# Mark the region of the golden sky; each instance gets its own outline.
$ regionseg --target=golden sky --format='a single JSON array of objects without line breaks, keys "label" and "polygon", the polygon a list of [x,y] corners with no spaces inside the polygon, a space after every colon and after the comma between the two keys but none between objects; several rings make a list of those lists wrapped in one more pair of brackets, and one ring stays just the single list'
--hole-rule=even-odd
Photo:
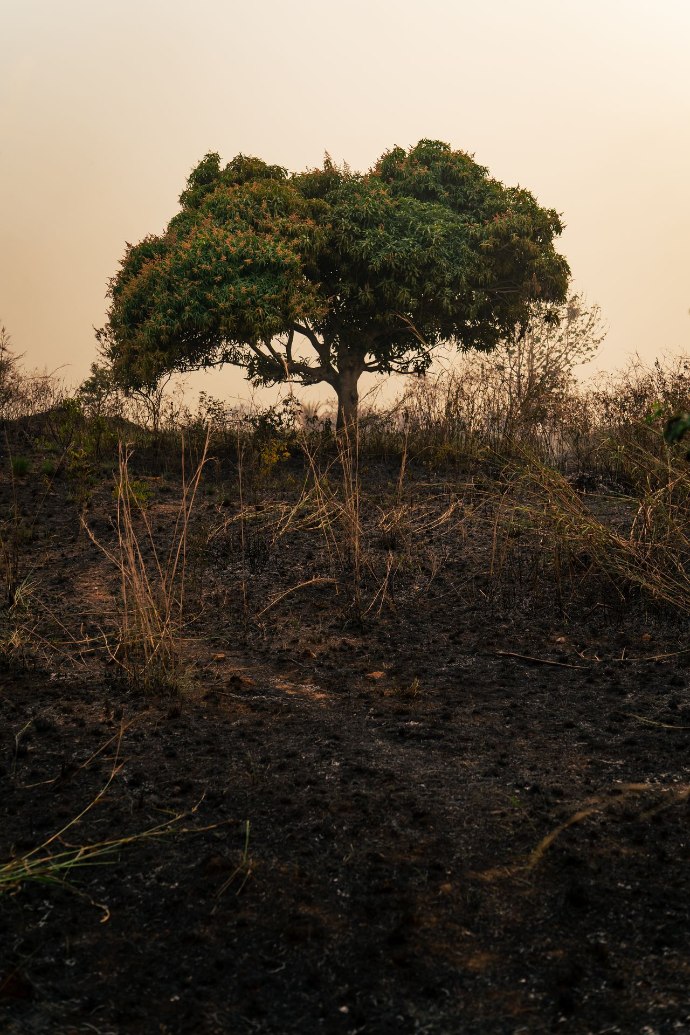
[{"label": "golden sky", "polygon": [[[530,189],[542,204],[562,212],[567,227],[559,246],[570,262],[576,288],[601,306],[610,330],[597,365],[612,369],[637,350],[647,361],[664,351],[690,353],[690,0],[354,0],[342,5],[323,0],[59,0],[0,0],[2,59],[0,66],[0,316],[28,366],[62,367],[65,379],[78,384],[97,355],[92,327],[104,323],[106,286],[128,242],[162,230],[174,212],[188,172],[209,150],[228,160],[241,151],[296,170],[320,164],[325,153],[365,170],[392,145],[409,146],[427,136],[472,153],[502,181]],[[206,390],[218,395],[245,392],[241,375],[216,372],[203,379]]]}]

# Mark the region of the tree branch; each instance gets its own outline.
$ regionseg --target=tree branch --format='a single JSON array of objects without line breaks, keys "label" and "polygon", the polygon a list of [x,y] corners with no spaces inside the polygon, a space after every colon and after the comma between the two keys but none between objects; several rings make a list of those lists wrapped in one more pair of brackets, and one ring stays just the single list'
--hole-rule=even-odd
[{"label": "tree branch", "polygon": [[293,362],[292,350],[292,346],[294,339],[294,328],[291,328],[289,332],[285,347],[286,349],[286,355],[287,363],[290,364]]},{"label": "tree branch", "polygon": [[279,357],[272,348],[268,344],[269,356],[257,345],[250,342],[246,342],[251,350],[261,361],[275,364],[277,371],[280,371],[276,379],[281,380],[281,375],[285,373],[284,365]]},{"label": "tree branch", "polygon": [[289,381],[296,377],[304,384],[315,384],[328,379],[329,371],[321,366],[311,366],[308,362],[292,359],[292,341],[295,335],[291,332],[285,345],[286,355],[282,356],[273,346],[270,342],[263,342],[262,346],[249,342],[248,346],[261,362],[270,364],[273,370],[276,381]]},{"label": "tree branch", "polygon": [[408,328],[421,345],[426,349],[429,354],[434,347],[429,344],[410,318],[396,311],[393,315],[402,321]]},{"label": "tree branch", "polygon": [[317,354],[320,362],[320,369],[322,375],[320,379],[332,384],[337,377],[337,373],[330,360],[330,348],[326,341],[321,342],[313,330],[305,324],[294,324],[288,339],[289,349],[288,362],[296,362],[291,359],[292,342],[294,335],[294,331],[307,338]]},{"label": "tree branch", "polygon": [[294,330],[301,334],[309,340],[317,353],[318,353],[321,345],[315,333],[306,325],[296,324],[294,326]]},{"label": "tree branch", "polygon": [[[274,349],[270,341],[266,341],[265,345],[274,361],[283,368],[285,375],[287,381],[290,375],[289,362],[285,357],[279,355]],[[291,342],[289,342],[289,347],[291,347]]]}]

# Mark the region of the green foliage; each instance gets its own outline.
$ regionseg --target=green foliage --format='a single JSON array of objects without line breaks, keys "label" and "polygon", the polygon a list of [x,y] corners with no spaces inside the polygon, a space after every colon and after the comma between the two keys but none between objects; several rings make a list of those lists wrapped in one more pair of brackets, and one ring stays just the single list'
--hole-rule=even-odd
[{"label": "green foliage", "polygon": [[367,174],[336,167],[327,156],[323,168],[291,176],[282,168],[240,155],[222,169],[218,154],[208,154],[190,175],[178,212],[164,233],[128,247],[118,273],[111,282],[109,319],[98,335],[117,384],[129,389],[155,385],[167,373],[226,363],[240,364],[253,382],[266,384],[295,380],[307,385],[325,381],[337,390],[341,409],[356,415],[358,378],[364,371],[421,373],[428,368],[433,350],[442,341],[452,341],[461,349],[490,350],[528,322],[536,304],[548,306],[565,300],[569,273],[567,263],[553,248],[562,226],[556,211],[541,208],[527,190],[505,187],[468,155],[437,141],[422,141],[410,150],[392,149]]},{"label": "green foliage", "polygon": [[21,373],[19,367],[20,356],[15,355],[11,347],[11,337],[4,326],[0,326],[0,417],[6,416],[13,400],[21,392]]},{"label": "green foliage", "polygon": [[12,457],[11,464],[12,472],[15,477],[24,477],[28,474],[31,465],[29,458],[22,456]]},{"label": "green foliage", "polygon": [[96,471],[93,460],[93,456],[83,446],[75,445],[68,449],[65,456],[65,470],[70,486],[72,498],[80,510],[84,509],[89,502],[96,484]]},{"label": "green foliage", "polygon": [[84,412],[80,398],[66,398],[49,414],[48,429],[50,436],[59,452],[64,453],[70,449],[84,426]]},{"label": "green foliage", "polygon": [[290,459],[291,455],[285,443],[279,439],[270,439],[263,444],[260,453],[260,458],[262,473],[269,474],[277,465]]},{"label": "green foliage", "polygon": [[78,396],[81,403],[89,413],[100,413],[109,400],[117,393],[118,389],[114,382],[111,369],[104,364],[92,363],[90,369],[90,374],[79,387]]},{"label": "green foliage", "polygon": [[290,396],[278,403],[246,415],[245,419],[259,441],[269,441],[286,437],[290,438],[294,436],[297,428],[297,422],[301,409],[299,402],[294,397]]},{"label": "green foliage", "polygon": [[671,418],[667,421],[664,432],[664,439],[669,444],[674,444],[680,442],[690,431],[690,414],[686,414]]},{"label": "green foliage", "polygon": [[113,496],[116,500],[121,497],[122,493],[126,491],[129,505],[133,505],[142,511],[147,509],[153,500],[154,494],[152,487],[147,482],[137,479],[128,479],[124,486],[119,483],[114,486],[113,491]]}]

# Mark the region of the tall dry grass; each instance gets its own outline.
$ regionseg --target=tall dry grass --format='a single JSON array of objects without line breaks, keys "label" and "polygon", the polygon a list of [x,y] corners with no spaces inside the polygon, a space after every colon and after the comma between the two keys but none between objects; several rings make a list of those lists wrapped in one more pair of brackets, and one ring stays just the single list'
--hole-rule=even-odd
[{"label": "tall dry grass", "polygon": [[514,560],[516,537],[519,542],[518,550],[536,552],[542,562],[541,577],[545,577],[543,563],[547,559],[556,583],[580,584],[592,576],[604,577],[611,593],[625,603],[633,590],[651,601],[671,606],[677,612],[690,614],[690,468],[668,456],[664,460],[639,448],[636,458],[639,491],[607,497],[578,491],[569,478],[532,455],[506,469],[506,481],[497,504],[493,535],[492,574],[506,577]]},{"label": "tall dry grass", "polygon": [[114,566],[119,576],[120,602],[115,639],[106,636],[107,650],[131,686],[147,691],[179,689],[183,674],[182,646],[188,619],[186,590],[190,521],[208,453],[208,438],[198,462],[189,474],[186,469],[183,454],[181,494],[174,520],[172,534],[167,548],[160,543],[154,531],[146,503],[142,501],[130,473],[131,451],[121,445],[115,492],[117,504],[116,522],[117,540],[114,548],[110,548],[97,539],[84,521],[88,535]]}]

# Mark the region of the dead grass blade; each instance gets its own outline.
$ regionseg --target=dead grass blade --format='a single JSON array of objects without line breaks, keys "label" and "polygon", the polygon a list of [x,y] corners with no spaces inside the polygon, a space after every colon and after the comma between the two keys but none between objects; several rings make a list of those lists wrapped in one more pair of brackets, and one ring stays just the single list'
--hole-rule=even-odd
[{"label": "dead grass blade", "polygon": [[[16,894],[26,882],[64,886],[80,894],[68,881],[72,869],[108,864],[120,850],[135,844],[177,834],[201,833],[219,827],[219,823],[196,827],[187,827],[179,825],[198,811],[201,800],[190,810],[178,813],[137,833],[79,845],[69,845],[64,837],[76,827],[83,818],[102,801],[124,763],[120,762],[120,752],[123,735],[132,723],[122,723],[119,732],[98,749],[80,768],[85,767],[115,740],[116,752],[107,781],[90,802],[63,826],[34,849],[0,866],[0,894]],[[106,922],[110,915],[107,905],[93,902],[104,912],[100,922]],[[58,843],[65,845],[58,850],[52,848]]]}]

